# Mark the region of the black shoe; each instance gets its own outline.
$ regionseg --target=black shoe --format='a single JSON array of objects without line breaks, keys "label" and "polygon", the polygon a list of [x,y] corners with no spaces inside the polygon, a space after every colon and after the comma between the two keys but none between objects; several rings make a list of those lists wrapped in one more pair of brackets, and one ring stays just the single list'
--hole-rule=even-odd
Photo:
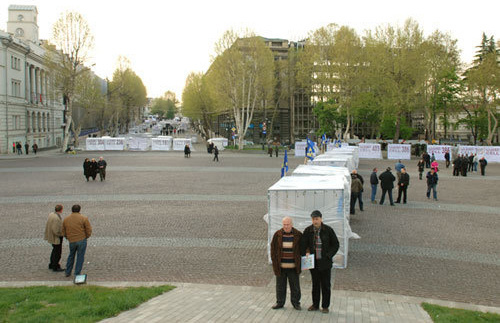
[{"label": "black shoe", "polygon": [[71,274],[66,273],[65,276],[66,277],[70,277]]},{"label": "black shoe", "polygon": [[293,305],[294,309],[300,311],[302,309],[300,305]]},{"label": "black shoe", "polygon": [[61,272],[66,270],[64,268],[60,268],[61,267],[52,270],[55,272]]},{"label": "black shoe", "polygon": [[308,309],[308,311],[316,311],[320,308],[313,306],[315,305],[311,305]]},{"label": "black shoe", "polygon": [[399,204],[401,202],[399,201],[394,202]]},{"label": "black shoe", "polygon": [[283,308],[283,305],[276,304],[272,306],[272,309],[279,309]]},{"label": "black shoe", "polygon": [[395,206],[394,202],[393,204],[389,204],[392,206]]}]

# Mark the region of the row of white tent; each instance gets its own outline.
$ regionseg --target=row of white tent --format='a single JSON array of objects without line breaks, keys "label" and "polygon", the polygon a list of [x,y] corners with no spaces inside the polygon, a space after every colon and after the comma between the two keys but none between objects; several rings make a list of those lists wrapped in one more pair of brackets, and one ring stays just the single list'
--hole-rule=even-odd
[{"label": "row of white tent", "polygon": [[350,213],[351,171],[358,166],[359,159],[358,155],[359,151],[358,147],[351,146],[342,147],[317,156],[306,165],[299,165],[290,176],[283,177],[268,189],[268,213],[265,217],[268,223],[268,254],[270,258],[270,244],[274,233],[281,228],[283,217],[288,216],[292,217],[294,227],[301,231],[311,224],[310,213],[315,210],[319,210],[323,216],[323,222],[333,228],[339,240],[340,248],[333,260],[335,268],[347,268],[349,238],[359,238],[359,236],[351,231],[349,220]]},{"label": "row of white tent", "polygon": [[110,138],[112,137],[90,138],[86,138],[86,150],[97,150],[101,151],[108,150],[112,150],[116,151],[123,150],[146,151],[146,150],[161,151],[183,151],[186,145],[188,145],[192,151],[193,150],[191,138],[174,138],[170,136],[160,136],[156,137],[127,137],[129,138],[122,137]]}]

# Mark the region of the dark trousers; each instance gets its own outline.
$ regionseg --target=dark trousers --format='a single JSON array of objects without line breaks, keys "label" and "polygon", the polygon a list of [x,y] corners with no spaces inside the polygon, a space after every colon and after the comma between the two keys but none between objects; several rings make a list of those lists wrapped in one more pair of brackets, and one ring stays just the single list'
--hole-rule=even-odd
[{"label": "dark trousers", "polygon": [[322,297],[321,306],[323,308],[328,308],[330,304],[331,292],[331,269],[321,270],[315,268],[310,270],[312,279],[312,299],[314,307],[319,308],[320,296]]},{"label": "dark trousers", "polygon": [[291,297],[291,302],[293,306],[300,305],[301,294],[299,278],[295,268],[291,269],[285,269],[281,268],[281,275],[276,277],[276,291],[277,305],[282,306],[284,305],[286,300],[287,284],[287,279],[290,285]]},{"label": "dark trousers", "polygon": [[350,214],[355,214],[355,205],[357,200],[359,199],[359,202],[360,210],[363,210],[362,206],[361,197],[361,192],[351,192],[350,207]]},{"label": "dark trousers", "polygon": [[485,166],[480,166],[481,175],[484,176],[485,176]]},{"label": "dark trousers", "polygon": [[214,156],[213,161],[217,161],[218,163],[219,160],[218,158],[218,154],[214,154]]},{"label": "dark trousers", "polygon": [[448,160],[446,160],[446,168],[449,168],[450,164],[450,161]]},{"label": "dark trousers", "polygon": [[105,180],[106,174],[106,170],[104,168],[100,168],[99,171],[100,179],[101,181]]},{"label": "dark trousers", "polygon": [[389,197],[390,204],[393,205],[392,189],[382,189],[382,196],[380,202],[381,205],[384,204],[385,199],[385,195],[387,191],[387,193]]},{"label": "dark trousers", "polygon": [[58,244],[52,244],[52,250],[51,254],[50,259],[49,269],[56,269],[60,268],[60,264],[59,263],[61,258],[62,250],[62,236],[60,239],[60,243]]},{"label": "dark trousers", "polygon": [[407,186],[401,187],[402,186],[398,186],[398,194],[397,201],[395,202],[400,203],[401,201],[401,197],[403,194],[403,203],[406,203],[407,201]]}]

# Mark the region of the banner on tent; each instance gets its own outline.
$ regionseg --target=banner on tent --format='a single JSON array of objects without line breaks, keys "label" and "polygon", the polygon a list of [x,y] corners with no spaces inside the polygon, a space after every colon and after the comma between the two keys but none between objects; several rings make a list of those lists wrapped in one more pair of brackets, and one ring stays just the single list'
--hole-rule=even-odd
[{"label": "banner on tent", "polygon": [[458,154],[463,155],[471,156],[469,155],[471,154],[477,154],[477,146],[464,146],[460,145],[459,147],[458,145]]},{"label": "banner on tent", "polygon": [[104,139],[100,138],[87,138],[86,141],[86,150],[105,150],[105,143]]},{"label": "banner on tent", "polygon": [[191,143],[191,139],[189,138],[176,138],[174,139],[173,140],[173,150],[178,151],[183,151],[185,147],[185,145],[190,145],[188,146],[192,149]]},{"label": "banner on tent", "polygon": [[104,140],[105,146],[105,150],[123,150],[125,145],[125,139],[123,138],[105,138]]},{"label": "banner on tent", "polygon": [[167,151],[171,150],[172,142],[172,140],[171,139],[161,138],[152,138],[151,141],[151,150],[158,151]]},{"label": "banner on tent", "polygon": [[411,145],[407,144],[388,144],[388,153],[387,158],[390,159],[404,159],[408,160],[411,159]]},{"label": "banner on tent", "polygon": [[382,159],[381,145],[379,144],[365,143],[361,143],[357,146],[359,146],[359,158],[372,159]]},{"label": "banner on tent", "polygon": [[451,148],[451,146],[447,145],[427,145],[427,152],[431,157],[434,152],[435,159],[438,160],[444,161],[445,157],[444,156],[446,152],[449,152],[450,156],[450,160],[453,160]]},{"label": "banner on tent", "polygon": [[499,163],[500,161],[500,147],[496,146],[477,146],[477,156],[480,158],[484,156],[488,163]]},{"label": "banner on tent", "polygon": [[128,141],[129,150],[135,150],[144,151],[148,149],[149,140],[148,138],[134,137],[130,137]]}]

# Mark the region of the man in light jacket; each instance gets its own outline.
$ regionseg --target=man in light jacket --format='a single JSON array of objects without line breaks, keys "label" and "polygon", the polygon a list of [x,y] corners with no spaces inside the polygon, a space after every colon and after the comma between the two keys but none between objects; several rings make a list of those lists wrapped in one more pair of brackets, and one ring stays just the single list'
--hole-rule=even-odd
[{"label": "man in light jacket", "polygon": [[61,267],[59,263],[61,258],[62,250],[62,240],[63,242],[62,225],[63,221],[61,215],[63,209],[62,205],[58,204],[55,208],[55,212],[51,212],[48,217],[45,230],[44,239],[48,241],[52,246],[52,250],[50,258],[50,262],[48,268],[56,272],[65,271]]}]

